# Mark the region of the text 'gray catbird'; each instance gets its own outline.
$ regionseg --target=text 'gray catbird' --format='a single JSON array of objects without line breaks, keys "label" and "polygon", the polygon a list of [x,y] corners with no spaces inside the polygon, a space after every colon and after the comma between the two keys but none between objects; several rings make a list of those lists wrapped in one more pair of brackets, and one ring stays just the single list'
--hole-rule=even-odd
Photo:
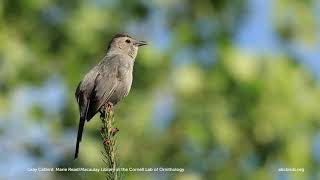
[{"label": "text 'gray catbird'", "polygon": [[138,41],[128,35],[118,34],[113,37],[108,46],[106,55],[102,60],[87,73],[77,87],[75,94],[77,101],[79,105],[80,115],[76,147],[74,158],[78,158],[79,148],[79,144],[81,140],[85,121],[89,121],[102,107],[106,105],[111,106],[115,105],[126,96],[127,96],[130,90],[132,82],[132,74],[134,62],[138,52],[138,47],[146,45],[146,41]]}]

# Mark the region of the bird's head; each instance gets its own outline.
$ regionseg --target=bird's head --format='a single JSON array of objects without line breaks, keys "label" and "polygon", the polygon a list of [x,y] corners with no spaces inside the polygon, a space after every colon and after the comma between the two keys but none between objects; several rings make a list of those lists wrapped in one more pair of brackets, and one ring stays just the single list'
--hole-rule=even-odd
[{"label": "bird's head", "polygon": [[130,56],[131,58],[135,59],[136,55],[137,57],[138,49],[139,47],[148,44],[144,41],[140,41],[136,40],[128,35],[120,34],[116,34],[112,39],[109,44],[108,49],[107,48],[108,53],[117,54],[126,54]]}]

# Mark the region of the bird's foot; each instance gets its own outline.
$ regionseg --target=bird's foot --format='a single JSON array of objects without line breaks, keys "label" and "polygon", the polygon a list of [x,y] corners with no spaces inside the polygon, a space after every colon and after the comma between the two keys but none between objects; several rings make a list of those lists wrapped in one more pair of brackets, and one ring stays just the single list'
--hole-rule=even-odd
[{"label": "bird's foot", "polygon": [[113,109],[113,105],[114,107],[113,103],[109,102],[107,102],[107,112],[111,112]]}]

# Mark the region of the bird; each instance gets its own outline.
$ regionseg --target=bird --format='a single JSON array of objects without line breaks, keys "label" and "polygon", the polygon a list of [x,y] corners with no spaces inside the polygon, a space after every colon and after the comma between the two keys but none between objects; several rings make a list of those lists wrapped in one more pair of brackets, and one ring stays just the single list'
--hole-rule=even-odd
[{"label": "bird", "polygon": [[106,105],[113,107],[120,101],[127,96],[131,88],[133,77],[133,68],[139,47],[146,45],[146,41],[139,41],[128,35],[124,34],[115,34],[112,38],[108,45],[105,55],[102,60],[89,71],[79,83],[76,89],[75,96],[79,106],[80,116],[74,159],[77,159],[79,152],[79,147],[82,137],[84,126],[86,121],[89,122],[95,115],[98,112]]}]

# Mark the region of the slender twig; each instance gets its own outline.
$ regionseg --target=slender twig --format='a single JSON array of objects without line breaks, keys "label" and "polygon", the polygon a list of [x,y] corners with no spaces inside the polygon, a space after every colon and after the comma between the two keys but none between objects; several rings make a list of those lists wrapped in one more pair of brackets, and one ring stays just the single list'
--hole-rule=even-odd
[{"label": "slender twig", "polygon": [[116,148],[115,150],[116,142],[116,135],[119,130],[118,128],[113,128],[114,122],[114,116],[112,107],[108,106],[109,107],[103,107],[101,111],[101,115],[100,118],[102,122],[102,127],[100,131],[103,142],[104,150],[104,152],[102,152],[102,159],[105,163],[108,166],[106,167],[112,170],[110,171],[106,171],[107,173],[107,179],[110,180],[117,180],[119,171],[116,171],[117,165],[116,160]]}]

